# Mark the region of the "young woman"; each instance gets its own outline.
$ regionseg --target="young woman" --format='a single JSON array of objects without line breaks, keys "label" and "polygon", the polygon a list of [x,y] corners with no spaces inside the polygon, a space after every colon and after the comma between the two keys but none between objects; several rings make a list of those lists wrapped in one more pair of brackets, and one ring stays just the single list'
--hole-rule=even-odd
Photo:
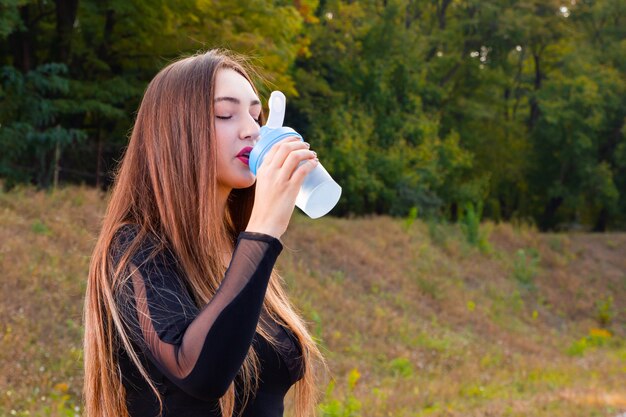
[{"label": "young woman", "polygon": [[279,237],[286,231],[303,178],[317,165],[317,158],[307,143],[288,137],[273,147],[254,177],[247,166],[247,155],[257,140],[263,117],[259,97],[241,61],[224,52],[215,50],[176,61],[160,71],[148,86],[139,109],[128,147],[121,162],[89,270],[84,313],[85,408],[87,417],[150,416],[282,416],[284,395],[294,384],[296,416],[312,416],[315,406],[315,366],[325,364],[301,318],[294,310],[273,267],[283,247]]}]

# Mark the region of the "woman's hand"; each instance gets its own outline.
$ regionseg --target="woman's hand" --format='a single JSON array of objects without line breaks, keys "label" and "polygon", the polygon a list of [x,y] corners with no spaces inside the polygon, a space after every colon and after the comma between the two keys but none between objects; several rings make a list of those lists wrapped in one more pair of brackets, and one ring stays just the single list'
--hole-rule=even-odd
[{"label": "woman's hand", "polygon": [[[289,137],[280,141],[273,146],[265,157],[257,171],[255,197],[254,205],[246,231],[263,233],[279,238],[286,230],[295,206],[295,201],[305,177],[317,166],[318,162],[315,152],[309,150],[309,144],[296,137]],[[306,162],[297,167],[302,161]]]}]

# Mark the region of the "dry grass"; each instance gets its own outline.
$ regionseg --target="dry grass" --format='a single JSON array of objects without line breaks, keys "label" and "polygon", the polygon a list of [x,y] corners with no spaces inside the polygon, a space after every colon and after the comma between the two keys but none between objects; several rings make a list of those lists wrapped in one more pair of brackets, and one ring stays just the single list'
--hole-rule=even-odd
[{"label": "dry grass", "polygon": [[[486,254],[466,244],[456,226],[439,226],[437,233],[419,220],[407,229],[402,220],[385,217],[311,220],[297,213],[283,239],[285,247],[277,266],[286,281],[294,299],[326,353],[337,386],[322,403],[326,416],[614,416],[626,411],[626,249],[626,234],[539,234],[530,227],[487,224],[492,251]],[[73,187],[47,194],[28,189],[0,195],[0,290],[0,415],[72,416],[80,402],[81,372],[81,309],[89,257],[105,205],[105,198],[92,189]]]}]

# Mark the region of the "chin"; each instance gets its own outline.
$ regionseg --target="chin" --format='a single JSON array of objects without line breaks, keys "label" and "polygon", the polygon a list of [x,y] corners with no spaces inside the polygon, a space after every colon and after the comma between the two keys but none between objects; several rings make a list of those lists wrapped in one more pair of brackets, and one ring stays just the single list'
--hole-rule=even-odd
[{"label": "chin", "polygon": [[250,177],[246,180],[237,181],[237,184],[234,185],[233,188],[238,189],[248,188],[255,184],[256,180],[255,176],[254,175],[250,173]]}]

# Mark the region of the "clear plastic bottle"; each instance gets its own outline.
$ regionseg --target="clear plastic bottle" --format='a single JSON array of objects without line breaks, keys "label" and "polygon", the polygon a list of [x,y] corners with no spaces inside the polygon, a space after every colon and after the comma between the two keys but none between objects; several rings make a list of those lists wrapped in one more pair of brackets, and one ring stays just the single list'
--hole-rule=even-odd
[{"label": "clear plastic bottle", "polygon": [[[337,204],[341,195],[342,189],[333,179],[320,162],[305,178],[296,200],[296,206],[311,218],[315,219],[324,216]],[[286,99],[283,93],[279,91],[273,91],[270,97],[269,104],[270,112],[266,125],[261,128],[259,141],[250,153],[249,166],[252,173],[256,175],[257,170],[261,165],[264,157],[274,144],[288,137],[293,136],[303,139],[295,130],[289,127],[283,126],[286,104]]]}]

